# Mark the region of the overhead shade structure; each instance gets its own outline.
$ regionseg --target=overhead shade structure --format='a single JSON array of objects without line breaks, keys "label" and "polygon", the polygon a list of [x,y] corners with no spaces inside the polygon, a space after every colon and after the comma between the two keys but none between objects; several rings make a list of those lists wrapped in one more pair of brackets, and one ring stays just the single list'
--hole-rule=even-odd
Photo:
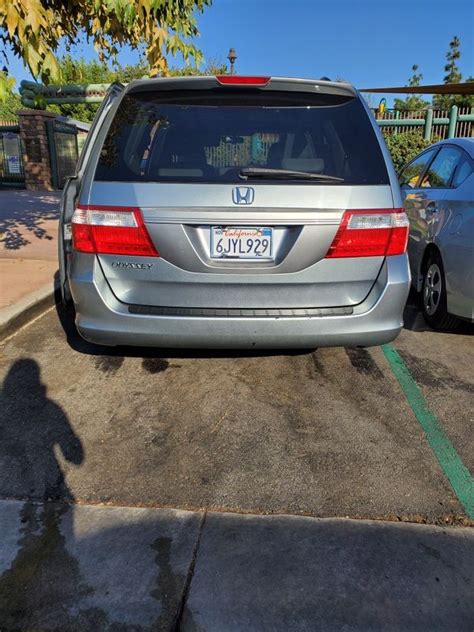
[{"label": "overhead shade structure", "polygon": [[465,83],[447,84],[436,84],[421,86],[404,86],[380,88],[366,88],[360,89],[360,92],[373,93],[382,93],[421,94],[447,94],[470,95],[474,94],[474,82],[463,82]]}]

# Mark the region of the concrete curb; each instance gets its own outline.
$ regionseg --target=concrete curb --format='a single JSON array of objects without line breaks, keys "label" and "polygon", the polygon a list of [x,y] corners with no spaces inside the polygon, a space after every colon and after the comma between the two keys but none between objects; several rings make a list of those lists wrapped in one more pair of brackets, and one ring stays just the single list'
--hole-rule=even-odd
[{"label": "concrete curb", "polygon": [[10,306],[0,310],[0,341],[7,337],[49,308],[55,304],[55,294],[58,286],[53,280],[47,284],[29,294]]},{"label": "concrete curb", "polygon": [[[0,613],[0,630],[46,630],[53,620],[57,629],[92,630],[192,631],[305,632],[337,630],[368,631],[419,630],[471,632],[474,619],[472,584],[474,561],[474,534],[473,529],[376,521],[291,516],[193,512],[168,509],[85,505],[38,504],[28,501],[0,500],[0,592],[3,598]],[[37,575],[47,578],[42,581],[25,582],[23,578]]]}]

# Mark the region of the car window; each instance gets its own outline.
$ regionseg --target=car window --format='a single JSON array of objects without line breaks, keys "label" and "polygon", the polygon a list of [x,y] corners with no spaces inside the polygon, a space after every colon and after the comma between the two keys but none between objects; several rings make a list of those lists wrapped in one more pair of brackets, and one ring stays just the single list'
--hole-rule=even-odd
[{"label": "car window", "polygon": [[441,149],[429,167],[425,175],[421,184],[421,188],[447,188],[449,184],[452,175],[461,157],[461,152],[457,147],[447,146]]},{"label": "car window", "polygon": [[471,162],[468,157],[464,155],[459,163],[454,176],[452,183],[452,187],[457,187],[463,183],[471,174],[473,171],[472,167]]},{"label": "car window", "polygon": [[200,90],[191,92],[168,92],[164,94],[157,91],[134,93],[125,96],[112,123],[102,149],[95,176],[95,180],[139,182],[242,182],[239,175],[242,168],[255,167],[302,171],[339,177],[346,184],[362,185],[389,184],[389,178],[381,149],[369,118],[359,98],[320,94],[314,95],[301,92]]},{"label": "car window", "polygon": [[417,185],[420,177],[424,171],[426,166],[432,158],[436,150],[432,148],[432,150],[427,151],[417,157],[404,168],[399,177],[400,186],[407,186],[414,189]]}]

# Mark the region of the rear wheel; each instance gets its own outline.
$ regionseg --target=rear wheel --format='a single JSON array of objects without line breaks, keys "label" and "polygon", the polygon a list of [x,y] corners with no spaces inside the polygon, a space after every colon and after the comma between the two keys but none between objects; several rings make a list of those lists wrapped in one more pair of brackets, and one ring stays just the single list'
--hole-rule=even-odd
[{"label": "rear wheel", "polygon": [[422,294],[422,307],[425,320],[432,327],[439,330],[455,328],[458,323],[458,319],[447,312],[447,303],[446,286],[444,269],[441,257],[438,252],[433,252],[428,258],[424,268]]}]

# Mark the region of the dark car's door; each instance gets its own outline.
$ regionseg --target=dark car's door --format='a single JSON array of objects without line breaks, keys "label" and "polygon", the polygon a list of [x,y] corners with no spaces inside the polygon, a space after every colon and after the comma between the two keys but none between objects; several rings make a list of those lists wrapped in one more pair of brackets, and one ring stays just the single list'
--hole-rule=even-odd
[{"label": "dark car's door", "polygon": [[409,257],[413,283],[417,289],[420,289],[418,275],[426,243],[427,225],[425,208],[430,204],[430,190],[424,190],[421,186],[421,181],[427,169],[439,149],[434,146],[419,155],[404,167],[399,177],[405,207],[410,223],[410,233],[408,245]]},{"label": "dark car's door", "polygon": [[405,204],[410,221],[409,252],[413,278],[419,279],[421,265],[426,247],[430,243],[436,243],[444,260],[444,249],[449,233],[449,226],[452,219],[453,211],[449,203],[449,196],[453,175],[462,157],[462,150],[454,145],[446,144],[426,160],[427,151],[420,156],[423,160],[417,163],[417,159],[410,164],[420,164],[424,161],[426,166],[417,183],[416,188],[407,192]]},{"label": "dark car's door", "polygon": [[444,265],[448,307],[450,313],[469,319],[473,319],[474,301],[474,280],[473,276],[474,256],[474,160],[461,148],[459,160],[444,197],[438,215],[436,239],[441,252]]}]

